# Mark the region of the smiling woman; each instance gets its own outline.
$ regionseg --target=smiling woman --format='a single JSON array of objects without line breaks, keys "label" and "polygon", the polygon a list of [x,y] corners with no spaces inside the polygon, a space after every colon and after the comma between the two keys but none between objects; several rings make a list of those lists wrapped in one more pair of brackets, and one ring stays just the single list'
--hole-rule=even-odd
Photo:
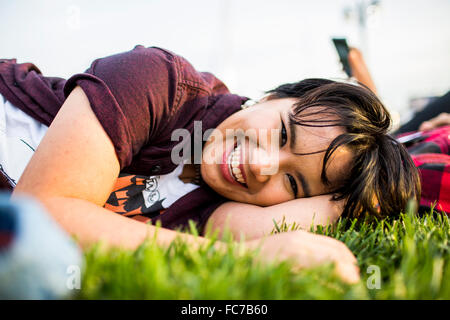
[{"label": "smiling woman", "polygon": [[[299,268],[330,262],[336,263],[338,273],[349,282],[358,278],[354,257],[344,245],[336,240],[299,231],[257,239],[273,230],[273,220],[295,222],[307,229],[312,224],[331,224],[342,214],[357,216],[364,211],[375,214],[374,199],[378,200],[383,214],[394,214],[404,209],[408,199],[418,197],[417,174],[402,147],[386,135],[390,119],[386,110],[370,90],[360,86],[318,79],[311,79],[281,86],[269,92],[268,96],[249,108],[240,108],[249,99],[230,93],[223,83],[210,73],[196,71],[185,59],[165,49],[137,47],[130,51],[95,60],[89,69],[66,80],[42,76],[33,64],[17,64],[15,60],[5,60],[0,66],[0,92],[6,99],[33,119],[49,127],[22,175],[12,195],[27,193],[39,199],[58,222],[86,247],[101,240],[108,245],[135,248],[156,231],[152,225],[161,221],[163,228],[157,234],[158,243],[165,244],[171,243],[176,235],[173,229],[187,227],[189,220],[196,222],[202,233],[206,224],[222,231],[227,225],[236,237],[245,236],[249,247],[262,246],[261,255],[265,260],[292,259]],[[172,151],[178,144],[170,138],[175,130],[184,129],[193,134],[196,120],[203,124],[200,139],[195,136],[188,144],[195,150],[205,134],[210,138],[203,144],[202,161],[197,163],[187,155],[181,163],[172,161]],[[209,240],[183,235],[184,239],[194,245],[199,245]],[[243,131],[253,133],[236,138],[234,133]]]},{"label": "smiling woman", "polygon": [[[416,167],[403,146],[387,134],[390,124],[390,115],[376,96],[364,86],[321,79],[308,79],[296,83],[286,84],[268,92],[268,96],[250,109],[236,113],[219,125],[217,129],[233,127],[280,128],[280,149],[276,149],[276,158],[267,153],[267,145],[256,143],[247,148],[250,155],[257,151],[265,153],[265,158],[276,162],[279,169],[271,175],[260,174],[261,163],[257,161],[243,166],[248,182],[248,188],[244,190],[222,186],[219,180],[209,184],[216,186],[216,191],[235,201],[218,208],[209,220],[217,229],[228,220],[233,230],[246,231],[246,235],[261,236],[261,230],[268,230],[273,226],[259,215],[259,210],[248,205],[269,206],[266,211],[269,217],[283,217],[290,223],[295,222],[307,227],[313,223],[320,224],[335,221],[338,216],[357,217],[368,214],[380,218],[397,215],[405,210],[409,200],[419,201],[420,183]],[[323,206],[324,202],[330,204],[330,200],[335,201],[335,206]],[[208,179],[206,165],[204,179]],[[332,195],[330,199],[322,195]],[[307,211],[315,213],[308,216]],[[249,111],[248,116],[242,114]]]}]

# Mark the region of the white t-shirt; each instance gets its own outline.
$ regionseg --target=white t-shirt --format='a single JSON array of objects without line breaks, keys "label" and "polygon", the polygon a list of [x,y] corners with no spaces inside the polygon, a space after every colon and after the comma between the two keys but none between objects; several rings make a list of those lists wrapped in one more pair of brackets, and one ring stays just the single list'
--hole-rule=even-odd
[{"label": "white t-shirt", "polygon": [[15,107],[0,94],[0,164],[4,172],[16,183],[22,174],[31,157],[45,134],[48,128],[31,117],[18,108]]}]

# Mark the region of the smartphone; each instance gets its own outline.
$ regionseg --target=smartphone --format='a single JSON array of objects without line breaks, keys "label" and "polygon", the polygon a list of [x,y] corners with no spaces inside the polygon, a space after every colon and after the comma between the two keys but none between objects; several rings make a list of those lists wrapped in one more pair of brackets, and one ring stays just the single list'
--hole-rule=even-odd
[{"label": "smartphone", "polygon": [[348,77],[352,77],[352,73],[350,65],[348,60],[349,48],[349,47],[345,38],[332,38],[332,40],[338,53],[341,62],[343,66],[344,70],[348,76]]}]

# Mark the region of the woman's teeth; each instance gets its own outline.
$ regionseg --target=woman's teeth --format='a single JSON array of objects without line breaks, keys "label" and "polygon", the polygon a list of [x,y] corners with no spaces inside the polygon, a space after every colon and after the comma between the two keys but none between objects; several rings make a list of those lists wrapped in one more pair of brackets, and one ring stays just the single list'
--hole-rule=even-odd
[{"label": "woman's teeth", "polygon": [[231,175],[233,176],[235,180],[245,185],[245,181],[241,172],[240,168],[239,168],[241,156],[241,145],[239,145],[230,153],[229,160],[229,167]]}]

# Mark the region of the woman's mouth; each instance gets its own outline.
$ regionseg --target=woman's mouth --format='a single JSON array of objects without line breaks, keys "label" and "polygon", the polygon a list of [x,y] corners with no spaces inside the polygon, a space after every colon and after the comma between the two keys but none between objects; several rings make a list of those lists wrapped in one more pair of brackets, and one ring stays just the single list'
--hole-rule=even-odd
[{"label": "woman's mouth", "polygon": [[248,188],[243,163],[243,153],[241,150],[241,145],[236,143],[234,148],[229,153],[225,152],[223,156],[224,160],[221,166],[222,172],[226,180],[234,184],[237,184],[244,187]]}]

